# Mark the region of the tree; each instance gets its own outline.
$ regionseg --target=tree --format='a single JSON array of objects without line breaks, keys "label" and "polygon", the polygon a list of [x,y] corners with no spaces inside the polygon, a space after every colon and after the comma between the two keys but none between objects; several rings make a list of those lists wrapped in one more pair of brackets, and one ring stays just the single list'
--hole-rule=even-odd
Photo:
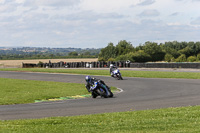
[{"label": "tree", "polygon": [[98,58],[100,59],[101,58],[105,59],[103,60],[108,60],[110,58],[115,58],[116,56],[116,49],[114,45],[112,44],[114,43],[109,43],[108,46],[102,49],[101,50]]},{"label": "tree", "polygon": [[131,43],[126,41],[127,40],[123,40],[119,42],[116,46],[116,54],[117,56],[124,55],[131,52],[134,52],[134,48]]},{"label": "tree", "polygon": [[186,57],[189,57],[192,53],[192,49],[188,47],[185,47],[185,48],[178,51],[181,55],[182,54],[186,55]]},{"label": "tree", "polygon": [[[193,42],[189,42],[187,47],[190,49],[190,52],[188,56],[192,55],[196,55],[198,52],[198,50],[196,44]],[[186,56],[187,56],[187,55],[186,54]]]},{"label": "tree", "polygon": [[88,56],[91,55],[89,51],[86,52],[82,54]]},{"label": "tree", "polygon": [[151,56],[143,51],[144,50],[140,50],[134,53],[133,52],[123,55],[118,56],[116,59],[118,61],[125,61],[130,60],[132,62],[146,62],[151,61]]},{"label": "tree", "polygon": [[71,52],[67,55],[72,56],[78,56],[78,53],[74,51],[75,52]]},{"label": "tree", "polygon": [[144,52],[150,55],[152,59],[152,61],[160,61],[164,59],[165,54],[162,50],[160,46],[156,43],[148,42],[146,42],[144,48]]},{"label": "tree", "polygon": [[200,42],[197,42],[195,43],[196,47],[196,51],[195,49],[196,54],[194,55],[198,55],[200,52]]},{"label": "tree", "polygon": [[132,57],[134,61],[135,59],[135,62],[146,62],[151,61],[151,56],[143,51],[144,50],[140,50],[134,53],[133,52],[133,57]]},{"label": "tree", "polygon": [[50,54],[50,58],[53,59],[54,58],[54,54]]},{"label": "tree", "polygon": [[176,50],[172,48],[168,47],[164,45],[162,45],[161,49],[162,47],[162,51],[163,51],[167,54],[169,54],[173,56],[174,58],[178,58],[180,55],[180,53]]}]

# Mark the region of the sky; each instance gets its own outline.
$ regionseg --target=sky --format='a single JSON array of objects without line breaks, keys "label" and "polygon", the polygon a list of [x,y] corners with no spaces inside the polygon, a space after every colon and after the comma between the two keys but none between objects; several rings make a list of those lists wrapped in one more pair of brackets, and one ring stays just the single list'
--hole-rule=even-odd
[{"label": "sky", "polygon": [[187,41],[185,42],[193,41],[195,42],[200,41],[200,0],[0,0],[0,47],[4,46],[11,47],[17,47],[21,46],[28,47],[40,47],[63,48],[73,47],[74,48],[105,48],[111,41],[116,46],[121,39],[131,43],[135,47],[143,44],[148,41],[160,43],[168,41]]}]

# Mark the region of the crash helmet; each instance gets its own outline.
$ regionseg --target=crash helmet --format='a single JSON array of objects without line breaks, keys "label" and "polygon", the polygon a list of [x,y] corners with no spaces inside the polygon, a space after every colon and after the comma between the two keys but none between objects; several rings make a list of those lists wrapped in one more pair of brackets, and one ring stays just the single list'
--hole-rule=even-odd
[{"label": "crash helmet", "polygon": [[110,64],[110,68],[114,66],[113,64]]},{"label": "crash helmet", "polygon": [[91,77],[90,76],[86,76],[85,78],[86,82],[89,82],[87,83],[91,82]]}]

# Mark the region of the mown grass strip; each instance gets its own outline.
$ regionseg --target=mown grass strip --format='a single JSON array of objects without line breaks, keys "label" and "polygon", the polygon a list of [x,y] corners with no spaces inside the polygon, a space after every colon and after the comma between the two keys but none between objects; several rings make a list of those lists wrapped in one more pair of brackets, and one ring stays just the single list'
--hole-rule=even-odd
[{"label": "mown grass strip", "polygon": [[85,88],[85,84],[69,83],[56,82],[44,81],[22,80],[20,79],[12,79],[0,78],[0,105],[13,104],[30,103],[34,103],[36,99],[37,100],[45,100],[49,99],[69,96],[84,95],[88,94],[87,90]]},{"label": "mown grass strip", "polygon": [[59,133],[68,132],[80,132],[103,133],[125,133],[140,132],[155,133],[160,132],[169,133],[175,133],[179,132],[183,133],[196,132],[200,132],[200,106],[195,106],[191,107],[172,108],[152,110],[126,112],[110,113],[91,115],[76,116],[70,117],[58,117],[38,119],[24,120],[16,120],[0,121],[0,132],[30,133],[37,132]]},{"label": "mown grass strip", "polygon": [[[152,78],[175,78],[192,79],[200,79],[200,73],[188,72],[172,72],[154,71],[135,71],[125,70],[121,70],[122,76],[125,77],[135,77]],[[27,72],[25,71],[32,72],[39,72],[56,73],[65,73],[76,74],[91,75],[95,75],[110,76],[109,73],[109,69],[105,70],[99,70],[81,69],[53,69],[35,68],[2,68],[0,71],[20,71]]]}]

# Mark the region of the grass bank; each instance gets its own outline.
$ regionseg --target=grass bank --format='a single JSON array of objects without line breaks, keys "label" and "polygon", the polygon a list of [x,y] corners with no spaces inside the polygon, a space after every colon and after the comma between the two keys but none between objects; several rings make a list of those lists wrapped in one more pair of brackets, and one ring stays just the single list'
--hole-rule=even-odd
[{"label": "grass bank", "polygon": [[154,133],[158,132],[171,133],[175,133],[179,132],[183,133],[196,132],[200,132],[200,106],[193,106],[195,107],[190,107],[172,108],[152,110],[138,111],[127,112],[109,113],[92,115],[88,115],[68,117],[57,117],[40,119],[24,120],[18,120],[0,121],[0,132],[30,133],[37,132],[59,133],[68,132],[79,132],[104,133],[102,132],[111,133],[122,133],[143,132]]},{"label": "grass bank", "polygon": [[[192,79],[200,79],[200,73],[182,72],[172,72],[154,71],[135,71],[125,70],[121,70],[122,76],[125,77],[135,77],[152,78],[175,78]],[[52,69],[34,68],[2,68],[0,71],[20,71],[27,72],[25,71],[32,72],[39,72],[56,73],[66,73],[75,74],[92,75],[97,75],[110,76],[109,73],[109,69],[107,70],[98,70],[80,69]]]}]

